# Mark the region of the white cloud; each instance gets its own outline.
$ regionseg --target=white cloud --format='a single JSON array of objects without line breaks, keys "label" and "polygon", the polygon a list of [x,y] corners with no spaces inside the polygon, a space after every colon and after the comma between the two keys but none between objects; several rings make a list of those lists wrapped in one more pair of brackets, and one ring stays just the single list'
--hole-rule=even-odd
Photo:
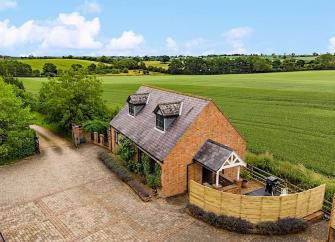
[{"label": "white cloud", "polygon": [[78,49],[91,49],[100,48],[102,45],[96,38],[100,30],[100,23],[99,18],[95,18],[91,21],[87,20],[77,12],[72,12],[74,13],[66,14],[62,13],[53,21],[42,23],[38,23],[34,20],[30,20],[19,26],[10,25],[9,20],[0,21],[0,47],[4,48],[8,48],[16,46],[20,44],[34,43],[44,50],[52,48],[67,49],[65,48]]},{"label": "white cloud", "polygon": [[248,53],[248,50],[246,49],[245,42],[246,38],[247,38],[253,33],[253,29],[249,27],[237,27],[239,28],[234,28],[222,34],[228,44],[231,45],[232,49],[230,52],[232,54],[244,54]]},{"label": "white cloud", "polygon": [[112,38],[107,45],[107,49],[114,50],[128,50],[137,48],[140,45],[144,43],[144,38],[142,35],[134,33],[134,32],[130,30],[131,31],[124,31],[120,37],[118,38]]},{"label": "white cloud", "polygon": [[14,8],[18,5],[17,4],[16,0],[0,0],[0,11],[3,10],[7,9]]},{"label": "white cloud", "polygon": [[177,50],[177,44],[175,40],[171,37],[167,37],[166,40],[166,48],[170,50]]},{"label": "white cloud", "polygon": [[328,47],[330,52],[335,53],[335,37],[333,37],[329,39],[329,47]]},{"label": "white cloud", "polygon": [[185,44],[185,47],[189,49],[193,48],[198,47],[205,43],[205,39],[201,38],[197,38],[193,39],[189,41],[188,40]]},{"label": "white cloud", "polygon": [[77,10],[83,13],[99,13],[101,12],[101,8],[98,2],[94,0],[85,0],[84,3],[77,7]]},{"label": "white cloud", "polygon": [[86,19],[78,13],[76,12],[69,14],[60,14],[54,24],[49,27],[42,43],[42,48],[48,48],[52,47],[61,48],[86,49],[93,49],[100,48],[103,44],[96,40],[96,38],[99,33],[100,29],[100,23],[99,18],[95,18],[90,21]]}]

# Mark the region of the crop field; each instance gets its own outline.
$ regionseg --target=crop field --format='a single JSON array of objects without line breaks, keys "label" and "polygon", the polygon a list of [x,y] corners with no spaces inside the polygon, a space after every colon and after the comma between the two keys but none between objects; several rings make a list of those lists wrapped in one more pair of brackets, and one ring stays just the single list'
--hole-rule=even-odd
[{"label": "crop field", "polygon": [[[302,163],[306,166],[324,174],[335,176],[335,71],[313,71],[311,72],[300,72],[256,74],[202,76],[174,76],[170,75],[152,76],[101,76],[104,88],[104,97],[109,105],[122,105],[125,101],[127,96],[132,93],[142,84],[147,84],[208,97],[212,98],[240,131],[242,135],[246,138],[249,150],[256,153],[268,151],[274,154],[277,158],[295,163]],[[27,90],[37,93],[41,85],[46,79],[40,78],[23,78]]]},{"label": "crop field", "polygon": [[159,61],[144,61],[144,62],[147,67],[150,66],[157,67],[161,67],[167,70],[169,65],[169,63],[163,63]]},{"label": "crop field", "polygon": [[98,62],[91,61],[87,60],[71,59],[19,59],[18,61],[29,64],[32,68],[33,70],[35,69],[42,70],[44,64],[47,63],[52,63],[56,65],[58,69],[62,69],[65,70],[70,68],[72,64],[80,64],[85,67],[86,67],[92,63],[93,63],[97,64]]}]

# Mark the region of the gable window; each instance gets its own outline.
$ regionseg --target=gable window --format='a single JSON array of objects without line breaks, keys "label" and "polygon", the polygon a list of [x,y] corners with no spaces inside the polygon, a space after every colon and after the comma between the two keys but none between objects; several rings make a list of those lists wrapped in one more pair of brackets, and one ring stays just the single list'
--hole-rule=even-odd
[{"label": "gable window", "polygon": [[128,106],[129,104],[129,114],[132,116],[136,115],[135,114],[135,108],[133,104],[129,103]]},{"label": "gable window", "polygon": [[160,130],[165,131],[164,122],[164,117],[162,115],[158,114],[156,114],[156,128]]}]

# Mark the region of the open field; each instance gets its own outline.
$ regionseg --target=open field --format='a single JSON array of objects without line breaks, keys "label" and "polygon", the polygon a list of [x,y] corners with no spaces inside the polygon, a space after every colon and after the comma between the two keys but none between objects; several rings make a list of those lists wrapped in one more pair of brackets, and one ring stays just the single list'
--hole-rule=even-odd
[{"label": "open field", "polygon": [[144,61],[144,62],[147,67],[150,66],[157,67],[161,67],[167,70],[169,65],[169,63],[163,63],[159,61]]},{"label": "open field", "polygon": [[[125,101],[127,96],[133,92],[142,84],[148,84],[209,97],[214,100],[248,141],[248,149],[253,152],[259,152],[268,151],[274,154],[277,158],[303,164],[322,173],[335,176],[335,165],[334,161],[335,153],[335,71],[313,71],[311,72],[302,72],[234,75],[200,76],[173,76],[169,75],[155,76],[102,76],[104,91],[104,97],[110,105],[122,105]],[[23,78],[27,90],[37,93],[44,78]]]},{"label": "open field", "polygon": [[58,69],[64,69],[62,70],[68,69],[70,68],[72,64],[80,64],[85,67],[86,67],[92,63],[98,64],[98,62],[91,61],[87,60],[71,59],[19,59],[18,61],[29,64],[32,68],[33,70],[36,69],[42,70],[44,64],[47,63],[52,63],[56,65]]}]

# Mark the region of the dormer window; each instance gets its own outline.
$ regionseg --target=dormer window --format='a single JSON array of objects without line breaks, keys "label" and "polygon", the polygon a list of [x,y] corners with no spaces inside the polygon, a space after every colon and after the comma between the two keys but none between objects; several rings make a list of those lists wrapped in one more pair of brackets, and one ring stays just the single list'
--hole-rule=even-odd
[{"label": "dormer window", "polygon": [[133,116],[135,117],[144,107],[148,102],[149,100],[149,93],[138,93],[128,96],[127,101],[129,109],[129,115]]},{"label": "dormer window", "polygon": [[154,112],[156,116],[156,128],[162,131],[166,131],[173,123],[181,113],[182,109],[182,102],[171,102],[169,103],[164,103],[158,104],[154,111]]},{"label": "dormer window", "polygon": [[130,104],[129,102],[128,106],[129,104],[129,113],[131,116],[135,116],[135,108],[134,104]]},{"label": "dormer window", "polygon": [[162,131],[165,131],[164,118],[162,115],[158,114],[156,114],[156,128]]}]

